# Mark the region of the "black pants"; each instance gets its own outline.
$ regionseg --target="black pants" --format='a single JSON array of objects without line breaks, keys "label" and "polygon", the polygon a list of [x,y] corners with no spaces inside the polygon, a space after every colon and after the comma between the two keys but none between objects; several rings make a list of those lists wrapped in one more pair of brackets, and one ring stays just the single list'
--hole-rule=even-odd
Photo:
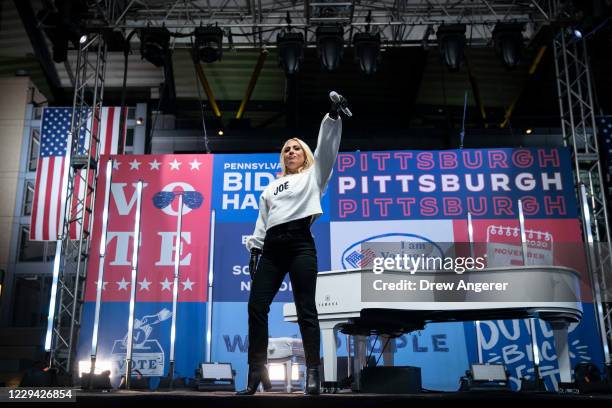
[{"label": "black pants", "polygon": [[299,326],[302,337],[307,367],[316,368],[320,363],[320,332],[315,300],[317,272],[317,261],[315,244],[310,231],[310,217],[270,228],[266,234],[262,253],[251,288],[248,306],[249,322],[249,338],[248,361],[250,365],[261,365],[267,362],[268,331],[268,315],[272,301],[278,291],[287,272],[289,272],[298,319]]}]

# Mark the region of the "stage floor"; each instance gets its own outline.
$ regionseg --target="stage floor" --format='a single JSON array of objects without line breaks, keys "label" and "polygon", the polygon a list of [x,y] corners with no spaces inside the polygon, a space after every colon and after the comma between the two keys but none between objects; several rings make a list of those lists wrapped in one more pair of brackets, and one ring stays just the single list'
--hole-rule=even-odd
[{"label": "stage floor", "polygon": [[200,392],[188,390],[160,391],[153,392],[122,390],[107,392],[88,392],[78,390],[77,395],[77,403],[89,406],[93,405],[113,407],[119,405],[150,404],[155,403],[164,404],[168,408],[178,408],[166,404],[171,403],[180,404],[181,408],[187,405],[217,407],[263,407],[267,408],[308,407],[316,406],[318,408],[348,406],[361,406],[383,408],[394,406],[401,407],[415,407],[444,405],[449,406],[480,405],[477,403],[507,402],[513,405],[530,402],[541,404],[545,403],[557,406],[568,404],[581,408],[585,406],[612,406],[612,395],[590,395],[543,393],[497,392],[454,392],[450,393],[431,392],[415,394],[388,395],[345,392],[315,396],[305,396],[301,392],[291,393],[258,393],[253,396],[238,396],[228,392]]}]

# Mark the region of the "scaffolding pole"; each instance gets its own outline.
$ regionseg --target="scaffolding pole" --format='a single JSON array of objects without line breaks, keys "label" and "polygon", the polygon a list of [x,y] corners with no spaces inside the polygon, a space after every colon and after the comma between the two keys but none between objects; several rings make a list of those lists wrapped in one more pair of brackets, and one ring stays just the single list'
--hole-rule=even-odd
[{"label": "scaffolding pole", "polygon": [[[61,201],[60,234],[58,238],[53,268],[53,277],[45,346],[51,367],[55,368],[71,382],[76,371],[75,357],[79,331],[81,325],[85,278],[91,240],[91,232],[94,216],[94,208],[100,147],[97,129],[102,107],[107,51],[106,43],[102,34],[94,32],[82,36],[77,53],[72,116],[67,149],[66,163]],[[114,0],[105,0],[100,5],[109,16],[114,10]],[[85,187],[81,193],[74,187],[81,182]]]},{"label": "scaffolding pole", "polygon": [[[574,178],[581,219],[589,271],[593,292],[593,301],[606,364],[611,363],[610,350],[612,344],[612,311],[609,294],[612,266],[609,217],[607,211],[603,173],[599,159],[600,155],[597,134],[595,109],[587,48],[584,38],[576,38],[567,27],[561,27],[553,39],[553,46],[562,133],[565,146],[571,151],[574,168]],[[557,11],[561,10],[557,3]]]}]

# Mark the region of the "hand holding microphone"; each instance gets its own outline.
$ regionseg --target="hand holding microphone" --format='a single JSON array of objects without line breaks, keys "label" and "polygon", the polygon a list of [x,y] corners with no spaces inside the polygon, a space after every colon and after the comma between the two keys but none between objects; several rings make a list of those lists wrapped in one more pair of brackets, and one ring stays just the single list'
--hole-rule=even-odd
[{"label": "hand holding microphone", "polygon": [[332,91],[328,94],[332,103],[329,114],[330,118],[337,119],[339,112],[340,111],[349,118],[352,117],[352,113],[348,107],[348,101],[341,95],[334,91]]}]

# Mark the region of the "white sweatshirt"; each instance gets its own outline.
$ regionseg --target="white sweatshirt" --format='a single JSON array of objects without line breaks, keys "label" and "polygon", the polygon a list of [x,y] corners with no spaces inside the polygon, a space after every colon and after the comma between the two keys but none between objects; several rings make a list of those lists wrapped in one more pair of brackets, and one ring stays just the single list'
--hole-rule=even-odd
[{"label": "white sweatshirt", "polygon": [[253,248],[262,248],[267,230],[274,226],[313,215],[313,221],[322,214],[321,197],[330,179],[340,144],[342,125],[340,117],[335,120],[326,115],[323,119],[320,127],[316,149],[314,153],[315,164],[301,173],[291,174],[279,178],[270,183],[261,194],[259,202],[259,214],[253,234],[247,241],[246,246],[249,251]]}]

